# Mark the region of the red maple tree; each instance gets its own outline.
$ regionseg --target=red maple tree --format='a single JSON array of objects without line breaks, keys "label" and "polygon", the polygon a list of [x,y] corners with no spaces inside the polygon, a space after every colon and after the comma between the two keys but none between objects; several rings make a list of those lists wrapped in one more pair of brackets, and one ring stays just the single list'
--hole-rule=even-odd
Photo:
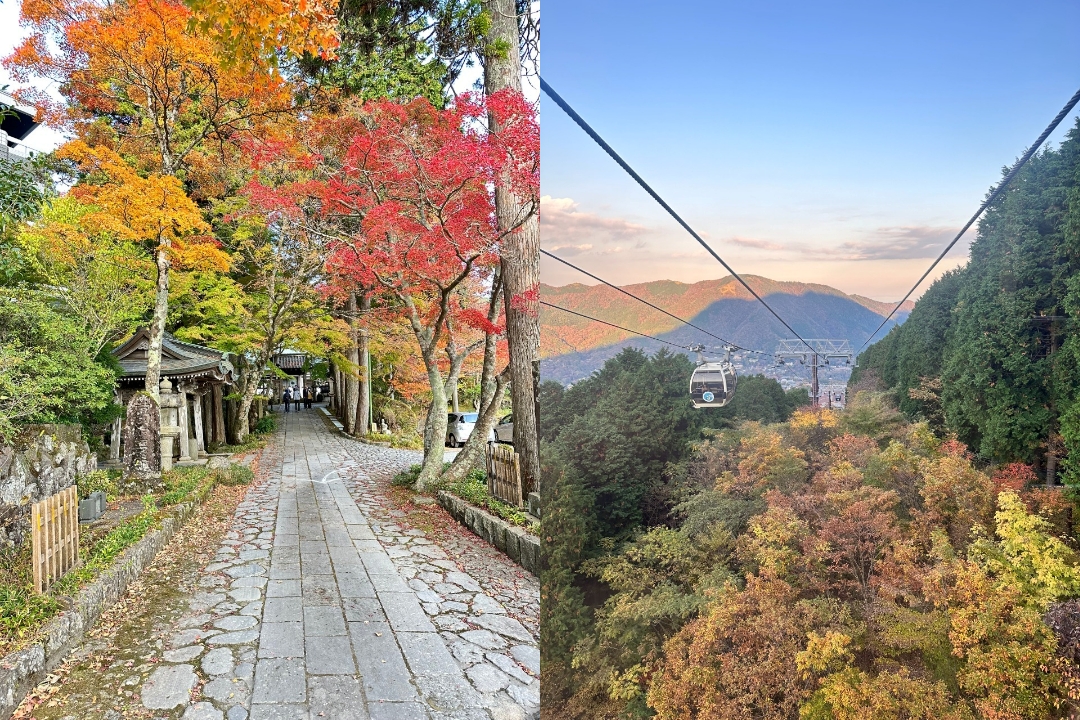
[{"label": "red maple tree", "polygon": [[[295,165],[306,169],[305,178],[272,187],[253,182],[246,192],[253,203],[307,220],[333,238],[327,269],[331,284],[345,292],[359,287],[374,289],[391,299],[410,324],[423,359],[432,396],[425,426],[425,459],[420,486],[441,475],[447,398],[456,385],[465,358],[483,347],[492,367],[501,332],[500,242],[517,227],[501,231],[495,221],[493,189],[496,177],[512,184],[521,196],[536,197],[539,191],[539,133],[533,108],[515,91],[502,91],[482,101],[466,95],[442,111],[421,98],[405,105],[388,102],[373,102],[312,124],[310,133],[302,133],[305,152],[295,154]],[[486,423],[499,410],[489,402],[474,434],[478,448],[486,438]],[[488,396],[500,396],[506,373],[489,373]],[[500,118],[498,135],[486,132],[482,122],[489,112]],[[311,207],[318,207],[317,218],[311,216]]]}]

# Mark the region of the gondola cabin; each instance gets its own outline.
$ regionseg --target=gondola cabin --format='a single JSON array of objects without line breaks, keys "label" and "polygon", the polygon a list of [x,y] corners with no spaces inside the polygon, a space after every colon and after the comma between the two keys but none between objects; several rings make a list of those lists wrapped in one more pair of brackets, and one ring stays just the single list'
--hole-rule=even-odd
[{"label": "gondola cabin", "polygon": [[731,362],[706,362],[697,366],[692,375],[690,385],[691,400],[694,408],[723,407],[729,403],[734,396],[736,384],[736,372]]}]

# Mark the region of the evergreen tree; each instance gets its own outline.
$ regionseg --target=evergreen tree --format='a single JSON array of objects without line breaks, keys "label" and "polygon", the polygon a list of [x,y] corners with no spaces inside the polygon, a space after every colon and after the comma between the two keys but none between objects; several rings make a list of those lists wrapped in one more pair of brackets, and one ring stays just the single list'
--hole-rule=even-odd
[{"label": "evergreen tree", "polygon": [[852,382],[871,370],[892,393],[907,415],[935,420],[929,401],[938,380],[946,431],[953,432],[986,459],[997,462],[1020,461],[1044,466],[1052,478],[1061,432],[1067,448],[1080,447],[1080,411],[1073,409],[1080,394],[1080,376],[1075,369],[1078,345],[1071,335],[1080,311],[1080,239],[1080,121],[1058,149],[1047,149],[1035,156],[983,218],[966,267],[946,274],[930,287],[916,305],[908,320],[862,354]]}]

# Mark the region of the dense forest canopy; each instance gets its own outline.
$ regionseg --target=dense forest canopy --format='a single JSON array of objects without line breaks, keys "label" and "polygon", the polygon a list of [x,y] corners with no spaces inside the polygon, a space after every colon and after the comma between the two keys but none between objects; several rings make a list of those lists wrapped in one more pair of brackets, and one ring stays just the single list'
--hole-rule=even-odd
[{"label": "dense forest canopy", "polygon": [[1063,458],[1068,483],[1080,480],[1080,413],[1080,377],[1077,367],[1080,339],[1075,336],[1080,312],[1080,122],[1060,146],[1037,153],[981,221],[968,264],[943,276],[926,291],[905,323],[863,352],[852,381],[862,387],[878,383],[892,394],[909,417],[922,418],[954,434],[986,461],[1034,463],[1052,483],[1059,458]]},{"label": "dense forest canopy", "polygon": [[555,382],[544,382],[540,388],[541,437],[553,462],[578,478],[596,511],[592,518],[598,538],[618,536],[642,524],[650,525],[665,522],[682,487],[677,465],[689,452],[688,441],[701,439],[704,429],[729,426],[738,419],[776,422],[787,418],[795,407],[810,402],[805,389],[785,393],[776,381],[756,375],[740,379],[735,400],[728,407],[694,411],[686,398],[693,365],[685,356],[662,351],[651,357],[636,349],[627,348],[587,379],[567,389]]},{"label": "dense forest canopy", "polygon": [[740,382],[743,405],[703,413],[690,408],[683,389],[691,366],[680,356],[625,351],[587,380],[569,389],[549,383],[541,389],[542,453],[549,490],[543,529],[546,569],[542,577],[544,703],[553,718],[773,719],[878,718],[1064,718],[1073,707],[1080,670],[1070,658],[1080,610],[1080,568],[1071,526],[1072,504],[1059,490],[1040,488],[1031,467],[1016,463],[986,469],[960,441],[936,434],[927,422],[910,423],[884,393],[858,392],[844,411],[814,410],[779,391],[772,380],[748,378]]},{"label": "dense forest canopy", "polygon": [[542,451],[549,495],[545,507],[542,606],[545,705],[558,718],[762,719],[1067,718],[1079,711],[1080,568],[1073,494],[1042,486],[1063,460],[1067,481],[1079,481],[1080,409],[1079,340],[1074,336],[1080,301],[1080,123],[1060,147],[1039,153],[982,220],[967,266],[943,275],[919,300],[907,321],[861,355],[844,411],[810,409],[763,378],[742,378],[734,404],[719,411],[694,411],[684,395],[691,365],[681,357],[626,351],[569,390],[550,382],[541,387]]}]

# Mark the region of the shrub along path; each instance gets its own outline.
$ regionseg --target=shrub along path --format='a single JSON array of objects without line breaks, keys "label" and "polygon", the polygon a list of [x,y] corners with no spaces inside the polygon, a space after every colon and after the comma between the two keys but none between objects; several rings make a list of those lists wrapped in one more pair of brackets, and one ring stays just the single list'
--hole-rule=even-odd
[{"label": "shrub along path", "polygon": [[125,646],[84,656],[83,664],[63,672],[58,688],[32,715],[41,718],[182,718],[186,720],[414,719],[523,718],[537,716],[539,701],[539,655],[536,645],[538,583],[497,551],[453,525],[435,524],[426,531],[415,527],[390,496],[389,478],[418,459],[417,453],[370,446],[340,436],[313,410],[278,416],[282,426],[260,458],[258,478],[236,510],[211,562],[194,563],[179,579],[186,589],[130,618],[117,634]]}]

